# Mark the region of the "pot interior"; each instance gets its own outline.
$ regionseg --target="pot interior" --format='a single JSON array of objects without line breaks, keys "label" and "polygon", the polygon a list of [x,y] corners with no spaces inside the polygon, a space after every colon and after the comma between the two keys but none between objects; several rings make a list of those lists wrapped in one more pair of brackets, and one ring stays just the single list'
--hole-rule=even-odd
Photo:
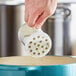
[{"label": "pot interior", "polygon": [[23,65],[28,66],[34,66],[47,65],[58,65],[67,64],[76,63],[76,58],[67,57],[55,56],[47,56],[40,58],[34,58],[26,56],[18,56],[16,57],[4,57],[0,58],[0,64],[11,65],[18,65],[25,66]]}]

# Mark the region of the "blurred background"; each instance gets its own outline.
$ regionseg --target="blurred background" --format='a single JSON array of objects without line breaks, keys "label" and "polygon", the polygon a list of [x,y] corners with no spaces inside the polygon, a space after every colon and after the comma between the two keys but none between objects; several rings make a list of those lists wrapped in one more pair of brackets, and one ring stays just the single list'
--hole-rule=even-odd
[{"label": "blurred background", "polygon": [[[49,34],[52,40],[53,45],[52,48],[48,54],[49,55],[67,56],[76,56],[76,3],[75,5],[76,0],[58,0],[58,5],[56,11],[53,16],[49,17],[44,24],[43,29],[47,34]],[[24,24],[24,10],[25,12],[24,4],[24,0],[0,0],[0,57],[11,56],[25,55],[25,53],[24,46],[19,42],[18,37],[18,30],[20,27],[20,26]]]}]

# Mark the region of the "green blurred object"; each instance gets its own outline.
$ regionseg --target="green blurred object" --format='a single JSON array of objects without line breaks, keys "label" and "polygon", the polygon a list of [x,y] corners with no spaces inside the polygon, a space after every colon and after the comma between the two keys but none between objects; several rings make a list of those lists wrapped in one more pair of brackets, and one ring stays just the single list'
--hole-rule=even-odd
[{"label": "green blurred object", "polygon": [[62,65],[55,65],[41,66],[20,66],[6,65],[0,65],[0,76],[76,76],[76,63],[72,64],[68,64]]}]

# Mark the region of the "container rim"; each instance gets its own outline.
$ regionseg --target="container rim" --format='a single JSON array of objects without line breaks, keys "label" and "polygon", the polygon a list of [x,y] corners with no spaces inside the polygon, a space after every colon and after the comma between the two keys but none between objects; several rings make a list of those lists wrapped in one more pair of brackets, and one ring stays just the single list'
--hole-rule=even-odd
[{"label": "container rim", "polygon": [[[72,63],[70,62],[70,63],[64,63],[64,64],[56,64],[56,65],[51,65],[50,63],[49,65],[16,65],[16,64],[15,65],[10,65],[10,64],[0,64],[0,70],[10,70],[11,71],[12,70],[12,71],[18,71],[19,70],[20,71],[21,70],[21,71],[26,71],[26,70],[37,70],[37,69],[43,69],[43,68],[45,69],[46,68],[48,69],[48,68],[50,69],[50,68],[66,68],[66,67],[73,67],[73,68],[75,67],[76,68],[76,61],[75,60],[76,60],[76,58],[72,58],[72,59],[75,59],[74,61],[75,61],[75,62],[72,62]],[[67,57],[67,56],[54,56],[54,57],[59,57],[60,58],[60,57]],[[22,58],[24,57],[25,58],[24,56],[23,57],[21,56]],[[9,62],[6,60],[7,62]],[[3,57],[6,58],[6,57]],[[8,58],[7,58],[8,59]],[[4,59],[3,59],[4,60]]]},{"label": "container rim", "polygon": [[69,63],[71,64],[67,64],[55,65],[43,65],[37,66],[39,65],[35,66],[26,66],[22,65],[24,66],[20,65],[10,65],[0,64],[0,70],[3,70],[8,71],[6,70],[11,71],[22,71],[35,70],[40,69],[40,70],[44,68],[48,68],[46,69],[53,68],[65,68],[69,67],[70,68],[71,67],[76,68],[76,63]]}]

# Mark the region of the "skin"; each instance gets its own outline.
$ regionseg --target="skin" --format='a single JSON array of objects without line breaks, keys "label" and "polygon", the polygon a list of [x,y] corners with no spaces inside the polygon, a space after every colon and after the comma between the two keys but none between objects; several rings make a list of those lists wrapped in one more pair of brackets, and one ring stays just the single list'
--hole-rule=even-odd
[{"label": "skin", "polygon": [[25,0],[25,21],[30,27],[34,27],[38,29],[40,28],[49,16],[53,15],[53,14],[55,11],[57,4],[57,0]]}]

